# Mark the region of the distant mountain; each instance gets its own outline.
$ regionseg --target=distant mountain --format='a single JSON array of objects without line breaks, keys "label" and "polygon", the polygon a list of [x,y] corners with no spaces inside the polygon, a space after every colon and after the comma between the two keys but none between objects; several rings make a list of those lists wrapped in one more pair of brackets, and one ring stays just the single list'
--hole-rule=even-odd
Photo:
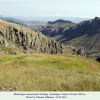
[{"label": "distant mountain", "polygon": [[12,16],[12,18],[21,19],[19,20],[28,21],[34,21],[32,20],[37,21],[46,22],[50,21],[54,21],[60,19],[68,20],[74,22],[74,23],[78,23],[84,21],[85,20],[89,20],[91,18],[86,18],[82,17],[84,18],[80,17],[74,17],[60,16],[26,16],[28,17],[22,16]]},{"label": "distant mountain", "polygon": [[49,38],[45,36],[39,32],[36,32],[30,29],[20,25],[12,23],[10,23],[0,19],[0,55],[2,51],[2,53],[4,53],[8,54],[19,53],[49,53],[51,54],[64,53],[64,49],[65,47],[61,44],[55,41],[54,39],[50,38]]},{"label": "distant mountain", "polygon": [[74,25],[75,23],[72,22],[67,20],[59,19],[55,21],[49,21],[47,24],[47,26],[56,27],[54,28],[65,27],[69,27]]},{"label": "distant mountain", "polygon": [[59,19],[60,20],[53,21],[49,21],[46,26],[42,27],[41,31],[40,29],[39,31],[40,31],[45,35],[52,37],[56,36],[57,34],[63,31],[65,30],[63,29],[70,29],[68,28],[75,25],[75,23],[71,22],[71,21]]},{"label": "distant mountain", "polygon": [[25,22],[29,25],[46,25],[47,23],[48,22],[39,21],[35,21],[31,20],[33,21],[27,21]]},{"label": "distant mountain", "polygon": [[34,25],[44,25],[48,22],[39,21],[35,21],[31,20],[30,22],[30,20],[26,20],[26,21],[22,19],[22,20],[16,18],[8,17],[0,17],[0,19],[2,19],[8,22],[10,22],[21,25],[25,26],[29,27],[27,26]]},{"label": "distant mountain", "polygon": [[26,26],[27,26],[27,25],[25,21],[14,18],[8,17],[0,17],[0,19],[2,19],[8,22],[9,22],[21,25]]},{"label": "distant mountain", "polygon": [[68,27],[63,27],[58,29],[57,27],[56,32],[55,31],[55,30],[52,26],[51,30],[49,29],[48,31],[48,28],[45,28],[43,31],[42,29],[42,33],[48,36],[48,35],[52,37],[58,41],[62,43],[64,43],[64,45],[69,45],[77,47],[84,47],[84,48],[86,52],[91,54],[92,53],[100,52],[100,18],[96,17],[93,19],[81,22],[77,24],[72,24],[72,26]]}]

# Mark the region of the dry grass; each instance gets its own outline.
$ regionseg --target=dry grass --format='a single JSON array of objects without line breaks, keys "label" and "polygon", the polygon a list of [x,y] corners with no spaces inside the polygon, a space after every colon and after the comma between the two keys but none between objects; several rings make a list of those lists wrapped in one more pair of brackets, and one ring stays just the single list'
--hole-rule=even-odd
[{"label": "dry grass", "polygon": [[100,91],[100,64],[94,60],[82,57],[75,56],[69,55],[58,55],[40,54],[34,54],[30,55],[14,55],[10,56],[0,57],[0,89],[3,91],[17,90],[18,91]]}]

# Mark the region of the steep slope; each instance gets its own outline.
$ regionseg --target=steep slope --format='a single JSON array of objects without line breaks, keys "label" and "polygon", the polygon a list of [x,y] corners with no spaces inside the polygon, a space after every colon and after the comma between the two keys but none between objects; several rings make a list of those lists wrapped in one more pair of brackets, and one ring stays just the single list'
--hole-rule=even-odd
[{"label": "steep slope", "polygon": [[6,22],[7,21],[0,20],[0,45],[7,48],[11,48],[9,49],[13,52],[15,51],[17,52],[17,49],[21,49],[19,50],[18,50],[19,52],[30,53],[52,53],[50,54],[63,53],[64,51],[64,46],[62,44],[58,43],[54,40],[50,38],[48,38],[40,33],[41,32],[35,32],[28,28],[15,24]]},{"label": "steep slope", "polygon": [[100,18],[96,17],[95,18],[90,20],[84,21],[68,28],[65,28],[65,27],[61,29],[57,32],[56,33],[56,34],[52,32],[53,33],[45,32],[47,30],[42,31],[43,33],[44,34],[48,34],[46,35],[51,34],[49,35],[58,41],[65,44],[65,45],[69,45],[77,47],[84,47],[86,52],[88,53],[99,52],[100,52]]},{"label": "steep slope", "polygon": [[82,22],[73,27],[72,27],[63,34],[63,38],[62,36],[59,40],[66,45],[72,45],[78,47],[84,47],[86,51],[86,52],[91,53],[100,52],[100,20],[97,16],[95,19]]}]

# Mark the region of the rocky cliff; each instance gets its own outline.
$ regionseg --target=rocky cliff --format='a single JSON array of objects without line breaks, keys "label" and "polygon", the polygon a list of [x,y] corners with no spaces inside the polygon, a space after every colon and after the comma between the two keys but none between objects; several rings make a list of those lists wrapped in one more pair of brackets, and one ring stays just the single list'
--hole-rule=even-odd
[{"label": "rocky cliff", "polygon": [[66,52],[64,50],[64,46],[61,44],[55,41],[54,39],[50,38],[47,37],[42,34],[40,33],[42,32],[35,32],[28,28],[15,24],[6,22],[7,21],[0,20],[0,45],[1,45],[7,48],[12,48],[10,49],[14,51],[12,52],[16,52],[18,51],[16,50],[20,48],[20,50],[18,50],[20,53],[20,51],[26,53],[48,53],[53,54],[62,53]]}]

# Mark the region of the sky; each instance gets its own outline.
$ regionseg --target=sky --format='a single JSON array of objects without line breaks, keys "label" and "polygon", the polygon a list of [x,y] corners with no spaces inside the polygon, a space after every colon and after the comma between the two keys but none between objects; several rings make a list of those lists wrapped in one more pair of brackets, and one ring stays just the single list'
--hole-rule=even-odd
[{"label": "sky", "polygon": [[7,0],[0,0],[0,15],[7,16],[58,16],[75,17],[92,18],[97,17],[95,16],[100,17],[100,0],[27,0],[29,1],[21,0],[11,0],[13,1]]}]

